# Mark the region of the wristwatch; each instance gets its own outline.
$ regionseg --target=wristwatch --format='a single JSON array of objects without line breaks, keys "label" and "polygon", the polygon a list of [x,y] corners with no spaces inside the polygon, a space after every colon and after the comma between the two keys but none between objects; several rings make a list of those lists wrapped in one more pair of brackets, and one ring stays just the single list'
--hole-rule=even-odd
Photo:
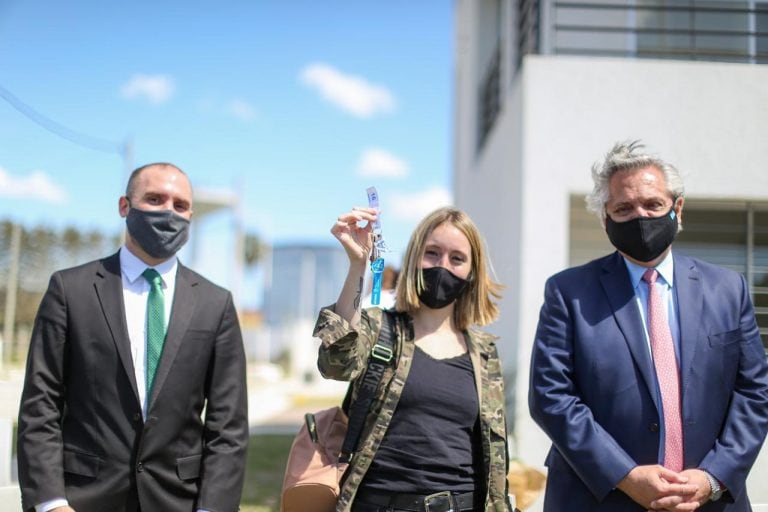
[{"label": "wristwatch", "polygon": [[706,475],[710,485],[711,491],[709,496],[709,500],[714,502],[720,500],[723,494],[723,490],[722,487],[717,479],[708,472],[704,471],[705,475]]}]

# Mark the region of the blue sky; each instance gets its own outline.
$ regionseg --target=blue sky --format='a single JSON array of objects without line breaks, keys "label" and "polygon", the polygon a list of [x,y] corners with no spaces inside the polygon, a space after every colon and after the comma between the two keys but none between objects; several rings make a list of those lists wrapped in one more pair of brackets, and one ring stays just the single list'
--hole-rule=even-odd
[{"label": "blue sky", "polygon": [[[154,161],[172,161],[187,172],[198,191],[223,190],[240,194],[242,224],[272,244],[301,241],[334,243],[328,230],[339,213],[366,202],[365,188],[376,185],[381,197],[383,232],[398,261],[415,222],[434,207],[450,202],[453,51],[453,8],[450,0],[328,1],[135,1],[131,2],[0,0],[0,86],[36,112],[72,131],[94,138],[108,151],[93,150],[49,132],[0,97],[0,219],[59,227],[71,224],[115,233],[124,227],[116,206],[128,173],[120,148],[129,140],[133,147],[132,167]],[[229,246],[224,234],[232,224],[232,215],[224,213],[202,219],[199,236],[209,255],[197,257],[197,268],[227,286],[227,277],[213,268]],[[76,135],[79,143],[95,142]]]}]

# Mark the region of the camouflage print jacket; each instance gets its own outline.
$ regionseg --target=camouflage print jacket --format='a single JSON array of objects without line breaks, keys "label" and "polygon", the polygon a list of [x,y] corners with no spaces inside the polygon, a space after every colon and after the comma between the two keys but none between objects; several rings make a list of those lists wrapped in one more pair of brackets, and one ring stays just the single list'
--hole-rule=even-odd
[{"label": "camouflage print jacket", "polygon": [[[506,475],[508,464],[502,374],[493,335],[470,329],[465,333],[479,396],[483,454],[486,484],[485,512],[506,512],[511,510],[508,504]],[[362,433],[357,452],[352,459],[335,512],[349,512],[356,493],[386,432],[395,411],[410,369],[414,350],[412,321],[408,314],[394,313],[396,339],[394,347],[397,364],[388,368],[383,376],[380,388]],[[382,314],[382,309],[374,308],[363,311],[359,331],[352,330],[348,322],[334,312],[334,305],[321,310],[313,334],[322,341],[319,353],[318,366],[324,377],[339,380],[354,380],[361,376],[367,366],[368,355],[378,336]],[[356,396],[358,382],[354,383],[353,397]]]}]

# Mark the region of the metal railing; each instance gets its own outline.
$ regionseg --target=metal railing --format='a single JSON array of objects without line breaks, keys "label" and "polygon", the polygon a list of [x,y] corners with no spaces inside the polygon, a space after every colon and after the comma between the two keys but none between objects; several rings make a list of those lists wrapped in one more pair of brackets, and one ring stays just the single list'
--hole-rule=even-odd
[{"label": "metal railing", "polygon": [[519,66],[524,55],[534,53],[608,56],[638,58],[655,58],[760,63],[768,63],[768,2],[742,1],[665,0],[613,2],[609,1],[520,0],[517,4],[515,69]]},{"label": "metal railing", "polygon": [[690,1],[684,6],[680,1],[674,5],[662,0],[658,2],[642,4],[557,1],[553,3],[553,43],[551,51],[557,54],[606,55],[626,57],[640,57],[761,63],[768,63],[768,4],[740,2],[712,2]]}]

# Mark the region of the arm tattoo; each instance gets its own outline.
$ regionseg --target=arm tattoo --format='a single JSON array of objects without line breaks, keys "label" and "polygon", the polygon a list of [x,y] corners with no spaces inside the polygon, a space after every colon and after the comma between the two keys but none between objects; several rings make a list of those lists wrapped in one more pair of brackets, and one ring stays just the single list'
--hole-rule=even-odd
[{"label": "arm tattoo", "polygon": [[353,305],[355,310],[359,310],[360,308],[361,302],[361,298],[364,281],[363,277],[360,278],[360,279],[358,288],[357,293],[353,301]]}]

